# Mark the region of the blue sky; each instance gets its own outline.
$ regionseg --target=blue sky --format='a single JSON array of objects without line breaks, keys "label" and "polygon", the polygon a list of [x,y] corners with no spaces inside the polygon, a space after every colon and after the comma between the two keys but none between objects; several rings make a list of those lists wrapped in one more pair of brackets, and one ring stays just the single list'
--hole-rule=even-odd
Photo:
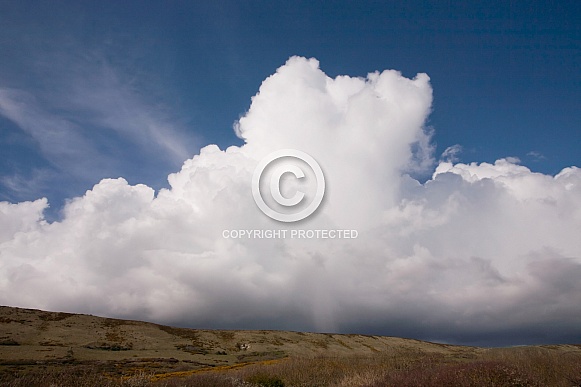
[{"label": "blue sky", "polygon": [[[581,1],[398,2],[140,1],[0,1],[0,304],[150,321],[188,327],[247,329],[279,329],[403,336],[442,342],[485,345],[581,342],[581,152]],[[316,213],[292,225],[282,225],[261,213],[252,198],[251,180],[256,166],[269,153],[282,149],[301,150],[321,164],[327,191]],[[316,240],[227,238],[223,231],[278,229],[356,229],[358,238]]]},{"label": "blue sky", "polygon": [[[543,2],[283,2],[86,2],[5,2],[0,3],[0,87],[19,93],[43,115],[73,125],[59,140],[56,147],[23,128],[5,113],[0,116],[1,185],[0,199],[12,202],[48,197],[52,206],[50,213],[54,216],[66,198],[80,195],[102,178],[123,176],[133,183],[144,183],[157,188],[166,186],[166,176],[205,145],[213,143],[223,148],[241,143],[232,130],[233,122],[249,108],[251,96],[256,93],[261,82],[292,55],[316,57],[327,75],[365,76],[369,72],[393,68],[410,78],[420,71],[429,74],[434,91],[433,111],[428,123],[435,131],[436,154],[455,144],[462,145],[461,162],[490,162],[503,157],[517,157],[532,170],[556,175],[565,166],[580,165],[581,117],[580,27],[581,5],[577,1]],[[170,131],[182,148],[178,151],[157,144],[143,128],[111,128],[113,120],[119,119],[115,97],[129,102],[122,108],[128,115],[149,115],[145,120]],[[66,154],[58,147],[83,149],[79,153],[91,155],[93,161],[79,161],[79,154]],[[51,129],[38,127],[40,133]]]}]

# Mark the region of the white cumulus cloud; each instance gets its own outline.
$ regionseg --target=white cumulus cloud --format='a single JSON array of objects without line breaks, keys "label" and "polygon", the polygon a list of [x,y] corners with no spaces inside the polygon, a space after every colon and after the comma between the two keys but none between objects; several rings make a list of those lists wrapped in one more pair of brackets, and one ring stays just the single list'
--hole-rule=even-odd
[{"label": "white cumulus cloud", "polygon": [[[533,172],[510,157],[493,163],[454,164],[455,150],[436,166],[432,178],[422,184],[407,174],[433,165],[429,131],[423,126],[431,110],[432,92],[428,76],[422,73],[409,80],[396,71],[372,72],[365,78],[326,76],[315,59],[294,57],[263,82],[248,111],[235,127],[245,145],[221,150],[209,144],[168,178],[170,187],[157,192],[144,185],[130,185],[123,179],[106,179],[67,203],[62,222],[44,223],[41,211],[49,204],[44,200],[16,204],[0,203],[0,300],[3,304],[152,320],[189,326],[365,332],[400,335],[444,341],[513,343],[570,340],[581,337],[581,179],[581,170],[570,166],[554,177]],[[323,204],[313,216],[294,225],[276,223],[260,212],[253,201],[250,184],[255,166],[266,154],[285,148],[300,149],[315,158],[323,169],[328,187]],[[224,239],[224,229],[357,229],[358,239]]]}]

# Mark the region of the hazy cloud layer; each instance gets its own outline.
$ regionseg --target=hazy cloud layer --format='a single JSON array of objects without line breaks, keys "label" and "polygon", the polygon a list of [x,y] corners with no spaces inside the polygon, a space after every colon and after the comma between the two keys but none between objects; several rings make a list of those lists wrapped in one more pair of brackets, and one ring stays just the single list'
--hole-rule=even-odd
[{"label": "hazy cloud layer", "polygon": [[[432,93],[427,74],[419,74],[410,81],[395,71],[368,74],[367,79],[346,77],[328,78],[319,68],[316,60],[293,57],[262,84],[247,113],[235,127],[247,144],[222,151],[212,144],[184,163],[180,171],[169,176],[170,188],[157,193],[145,185],[130,186],[124,179],[106,179],[66,205],[62,222],[43,222],[44,199],[13,205],[0,202],[0,302],[4,304],[153,320],[190,326],[368,332],[459,342],[516,343],[554,341],[579,341],[581,334],[581,170],[572,166],[553,176],[534,173],[511,158],[491,164],[457,164],[459,146],[450,148],[434,170],[429,134],[423,127],[431,109]],[[314,216],[296,225],[281,225],[264,216],[253,202],[250,185],[253,170],[262,156],[282,148],[297,148],[312,155],[324,170],[328,188],[324,204]],[[359,237],[353,240],[224,239],[224,229],[279,229],[358,229]],[[422,185],[408,174],[433,169],[433,177]],[[15,98],[2,94],[6,104]]]}]

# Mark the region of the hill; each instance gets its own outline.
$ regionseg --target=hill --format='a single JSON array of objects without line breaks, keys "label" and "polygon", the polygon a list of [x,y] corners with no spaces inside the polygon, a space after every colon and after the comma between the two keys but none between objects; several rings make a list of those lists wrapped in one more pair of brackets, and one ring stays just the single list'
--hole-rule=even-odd
[{"label": "hill", "polygon": [[[98,317],[89,315],[63,313],[1,306],[0,311],[0,376],[5,380],[16,380],[24,375],[42,372],[54,372],[81,367],[112,378],[146,372],[150,380],[189,375],[218,370],[224,372],[252,366],[265,366],[287,362],[291,359],[310,359],[311,364],[331,358],[353,364],[353,359],[365,359],[368,365],[380,359],[410,359],[412,363],[418,359],[439,359],[437,364],[462,364],[486,358],[492,353],[502,351],[480,348],[439,344],[404,338],[347,334],[329,334],[259,330],[255,331],[237,330],[206,330],[177,328],[145,322]],[[564,355],[577,361],[581,359],[581,347],[572,345],[529,347],[558,357]],[[510,353],[511,349],[505,349],[503,353]]]}]

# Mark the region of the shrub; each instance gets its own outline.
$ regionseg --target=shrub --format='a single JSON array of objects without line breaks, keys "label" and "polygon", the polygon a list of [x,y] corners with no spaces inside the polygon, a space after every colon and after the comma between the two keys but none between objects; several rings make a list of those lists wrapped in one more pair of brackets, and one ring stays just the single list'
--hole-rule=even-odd
[{"label": "shrub", "polygon": [[263,387],[284,387],[284,382],[280,378],[266,374],[256,374],[246,378],[246,381],[255,385]]}]

